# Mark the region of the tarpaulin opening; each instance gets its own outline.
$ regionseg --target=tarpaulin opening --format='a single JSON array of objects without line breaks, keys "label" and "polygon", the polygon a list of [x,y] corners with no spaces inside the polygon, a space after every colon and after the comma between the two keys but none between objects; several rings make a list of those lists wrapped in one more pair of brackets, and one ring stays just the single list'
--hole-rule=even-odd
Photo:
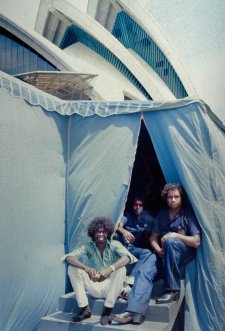
[{"label": "tarpaulin opening", "polygon": [[153,213],[154,216],[162,207],[163,203],[161,197],[161,191],[165,183],[165,179],[156,154],[150,135],[146,128],[144,121],[142,119],[141,124],[134,164],[132,172],[130,187],[126,205],[126,209],[131,209],[132,201],[136,196],[143,197],[145,202],[145,207]]}]

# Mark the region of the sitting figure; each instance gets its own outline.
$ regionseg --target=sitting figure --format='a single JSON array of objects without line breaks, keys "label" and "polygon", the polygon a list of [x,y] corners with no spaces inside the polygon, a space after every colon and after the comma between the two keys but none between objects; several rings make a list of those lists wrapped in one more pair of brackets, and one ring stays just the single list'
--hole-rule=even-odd
[{"label": "sitting figure", "polygon": [[125,246],[130,250],[134,252],[138,252],[138,255],[142,254],[142,250],[138,248],[147,248],[144,246],[148,246],[149,242],[148,237],[146,242],[146,237],[151,233],[154,223],[155,219],[150,213],[150,212],[144,209],[144,199],[140,197],[135,197],[132,206],[132,210],[126,212],[118,226],[117,231],[123,236],[122,240],[120,239]]},{"label": "sitting figure", "polygon": [[[133,320],[133,324],[142,324],[144,320],[146,311],[146,303],[148,305],[151,292],[149,290],[150,288],[149,279],[154,278],[156,270],[151,267],[152,262],[151,259],[152,251],[148,248],[143,248],[148,246],[149,242],[149,237],[153,227],[155,220],[153,216],[148,211],[144,209],[144,202],[142,198],[136,197],[133,199],[132,212],[127,212],[121,221],[118,227],[117,232],[123,236],[122,241],[124,245],[138,260],[134,267],[130,276],[124,286],[121,296],[128,300],[127,303],[126,310],[133,312],[135,316],[130,316],[128,313],[128,320],[125,313],[125,321]],[[118,322],[124,322],[124,319],[121,321],[119,316]],[[133,287],[128,286],[133,282]],[[116,320],[115,316],[114,320]]]},{"label": "sitting figure", "polygon": [[155,251],[159,260],[159,264],[163,265],[163,273],[165,293],[162,297],[156,300],[157,303],[166,303],[171,302],[179,298],[181,275],[180,270],[183,265],[191,261],[195,254],[195,250],[200,244],[200,229],[194,214],[190,209],[184,206],[184,189],[178,184],[167,184],[162,191],[162,198],[166,201],[167,207],[159,212],[157,216],[157,221],[153,230],[150,240],[151,245]]},{"label": "sitting figure", "polygon": [[76,296],[77,303],[80,308],[80,312],[72,318],[72,322],[80,322],[83,320],[91,317],[91,311],[88,302],[86,291],[96,298],[105,298],[104,307],[101,318],[101,324],[104,325],[112,322],[110,315],[118,296],[120,295],[126,273],[125,265],[129,263],[135,263],[136,259],[121,243],[115,240],[111,240],[111,237],[114,231],[114,224],[109,218],[101,217],[96,217],[89,225],[87,231],[92,240],[89,243],[82,245],[70,253],[63,256],[62,261],[69,263],[68,272],[72,286]]},{"label": "sitting figure", "polygon": [[188,208],[183,205],[183,200],[184,192],[182,188],[179,184],[166,184],[162,192],[162,196],[166,201],[168,207],[159,212],[150,238],[150,243],[155,251],[142,266],[136,274],[134,284],[128,298],[125,313],[113,316],[112,319],[120,323],[129,323],[133,321],[133,324],[140,324],[144,321],[148,308],[152,291],[154,278],[159,274],[163,264],[164,268],[164,281],[166,293],[161,298],[157,299],[157,303],[164,303],[171,302],[178,299],[180,288],[180,267],[191,260],[194,256],[195,250],[200,244],[200,229],[193,212]]},{"label": "sitting figure", "polygon": [[149,238],[155,221],[154,217],[150,213],[150,212],[144,209],[144,199],[140,197],[135,197],[132,204],[132,210],[125,213],[125,216],[123,216],[117,228],[118,238],[129,251],[139,260],[134,267],[130,276],[127,280],[122,291],[121,296],[125,299],[127,299],[131,289],[130,285],[132,285],[134,281],[135,274],[141,267],[144,262],[148,259],[151,254],[149,243]]}]

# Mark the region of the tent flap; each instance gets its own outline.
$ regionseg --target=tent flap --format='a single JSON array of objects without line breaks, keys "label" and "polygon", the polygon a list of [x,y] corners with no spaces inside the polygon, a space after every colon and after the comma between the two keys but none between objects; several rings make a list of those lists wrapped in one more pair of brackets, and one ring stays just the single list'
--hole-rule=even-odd
[{"label": "tent flap", "polygon": [[35,330],[42,316],[49,312],[56,311],[58,298],[64,292],[65,270],[59,261],[64,252],[65,189],[65,173],[64,148],[62,141],[67,137],[67,120],[55,113],[49,116],[39,107],[32,107],[21,99],[12,98],[9,94],[0,89],[1,109],[0,113],[1,121],[0,137],[1,145],[1,164],[0,207],[1,211],[0,226],[0,237],[1,247],[0,262],[1,266],[0,277],[0,308],[1,312],[0,329],[6,331]]},{"label": "tent flap", "polygon": [[70,129],[70,156],[68,166],[69,171],[68,176],[68,199],[67,218],[68,244],[70,251],[77,244],[86,238],[86,226],[94,216],[105,216],[110,217],[116,222],[121,215],[125,205],[127,195],[135,156],[138,134],[140,126],[140,112],[129,118],[125,115],[103,118],[99,121],[99,116],[93,116],[90,118],[82,118],[78,115],[74,115],[70,118],[71,122]]},{"label": "tent flap", "polygon": [[179,182],[184,186],[202,229],[202,243],[197,252],[197,259],[187,267],[186,304],[185,330],[220,330],[225,325],[224,308],[224,292],[222,283],[225,273],[224,253],[225,241],[225,228],[223,222],[225,211],[225,193],[224,189],[225,177],[225,154],[224,149],[225,135],[209,117],[205,108],[200,104],[194,104],[181,108],[172,109],[166,112],[160,111],[152,113],[145,113],[144,118],[155,148],[158,159],[160,163],[167,182]]}]

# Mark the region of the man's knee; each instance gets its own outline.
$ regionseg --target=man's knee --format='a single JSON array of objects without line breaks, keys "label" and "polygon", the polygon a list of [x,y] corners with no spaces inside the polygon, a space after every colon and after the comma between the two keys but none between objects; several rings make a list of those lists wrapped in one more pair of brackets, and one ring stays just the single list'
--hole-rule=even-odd
[{"label": "man's knee", "polygon": [[138,270],[139,275],[147,275],[151,278],[154,279],[154,278],[156,274],[158,269],[157,262],[157,258],[155,254],[151,254],[150,258],[146,260],[146,262],[142,264]]},{"label": "man's knee", "polygon": [[69,264],[68,270],[68,274],[70,278],[73,277],[71,278],[77,277],[75,278],[79,277],[83,277],[83,276],[85,273],[85,271],[81,269],[74,267],[70,265]]},{"label": "man's knee", "polygon": [[117,275],[121,277],[124,277],[125,279],[126,273],[126,268],[124,267],[122,267],[118,269],[113,272],[113,275],[117,276]]},{"label": "man's knee", "polygon": [[179,251],[181,252],[186,249],[187,246],[182,242],[183,241],[177,238],[167,238],[164,242],[164,249],[165,253],[167,251],[174,251],[175,248],[177,250],[175,251]]},{"label": "man's knee", "polygon": [[177,262],[180,262],[186,255],[187,247],[180,239],[176,238],[169,238],[165,240],[164,245],[164,258],[175,258]]},{"label": "man's knee", "polygon": [[169,249],[175,247],[175,246],[177,243],[177,238],[167,238],[164,242],[164,250]]},{"label": "man's knee", "polygon": [[146,258],[150,256],[151,254],[152,256],[152,252],[148,249],[145,249],[145,248],[141,250],[140,258],[141,257],[146,257]]}]

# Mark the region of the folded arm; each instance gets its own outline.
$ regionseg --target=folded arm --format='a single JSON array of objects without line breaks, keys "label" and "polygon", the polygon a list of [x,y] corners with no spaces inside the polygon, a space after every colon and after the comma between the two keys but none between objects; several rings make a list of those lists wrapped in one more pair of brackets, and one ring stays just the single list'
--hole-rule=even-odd
[{"label": "folded arm", "polygon": [[188,236],[181,233],[171,232],[170,232],[166,234],[161,238],[162,245],[166,239],[171,238],[177,238],[181,240],[186,245],[190,247],[196,248],[199,247],[200,243],[200,235],[198,234],[192,236]]}]

